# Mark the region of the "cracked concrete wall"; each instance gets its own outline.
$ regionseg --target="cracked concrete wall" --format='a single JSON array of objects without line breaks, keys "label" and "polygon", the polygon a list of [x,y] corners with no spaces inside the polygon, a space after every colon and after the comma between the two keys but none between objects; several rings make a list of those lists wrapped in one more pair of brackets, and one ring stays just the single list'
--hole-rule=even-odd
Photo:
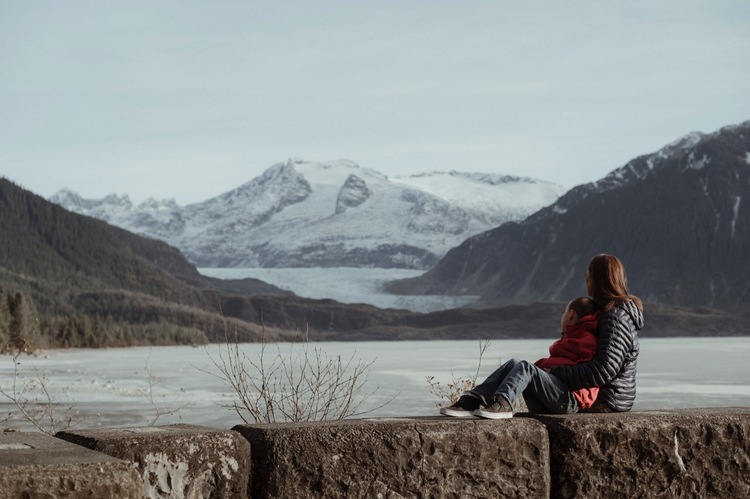
[{"label": "cracked concrete wall", "polygon": [[42,433],[0,431],[0,497],[4,499],[91,498],[107,498],[114,497],[126,499],[140,497],[140,487],[139,478],[131,463],[87,449]]},{"label": "cracked concrete wall", "polygon": [[254,477],[252,489],[252,497],[494,497],[505,496],[549,498],[550,487],[548,437],[543,425],[531,419],[520,418],[503,422],[476,419],[466,420],[439,418],[419,418],[360,420],[324,423],[258,425],[241,425],[233,428],[249,439],[251,445]]},{"label": "cracked concrete wall", "polygon": [[750,408],[726,408],[722,409],[698,409],[611,414],[581,414],[574,416],[535,416],[549,431],[553,497],[750,497]]},{"label": "cracked concrete wall", "polygon": [[721,408],[610,414],[582,414],[561,416],[519,415],[510,420],[487,421],[478,419],[414,418],[316,423],[239,426],[234,428],[251,441],[254,474],[253,497],[523,497],[750,497],[750,408]]},{"label": "cracked concrete wall", "polygon": [[141,478],[143,498],[170,498],[247,497],[252,471],[250,467],[250,447],[247,441],[235,432],[192,425],[177,424],[153,427],[89,430],[71,430],[57,433],[58,437],[108,455],[132,462]]},{"label": "cracked concrete wall", "polygon": [[[239,425],[233,431],[186,425],[146,428],[67,431],[58,436],[125,461],[115,460],[141,483],[141,497],[554,497],[750,497],[750,408],[723,408],[607,414],[584,414],[557,416],[520,414],[509,420],[460,419],[442,417],[350,420],[333,422]],[[109,462],[106,456],[89,453],[82,462],[70,445],[52,453],[51,436],[34,444],[29,433],[5,437],[5,446],[0,451],[0,475],[17,478],[22,456],[35,466],[34,483],[52,483],[65,477],[89,477],[85,467],[90,460]],[[97,487],[127,485],[112,470],[96,475]]]}]

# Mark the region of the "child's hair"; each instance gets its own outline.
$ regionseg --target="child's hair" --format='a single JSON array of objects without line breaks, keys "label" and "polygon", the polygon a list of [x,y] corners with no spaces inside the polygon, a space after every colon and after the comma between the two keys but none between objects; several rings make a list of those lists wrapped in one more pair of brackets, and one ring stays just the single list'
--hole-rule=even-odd
[{"label": "child's hair", "polygon": [[568,306],[568,309],[575,311],[579,319],[586,316],[591,315],[597,312],[598,308],[597,304],[589,297],[580,297],[571,301]]}]

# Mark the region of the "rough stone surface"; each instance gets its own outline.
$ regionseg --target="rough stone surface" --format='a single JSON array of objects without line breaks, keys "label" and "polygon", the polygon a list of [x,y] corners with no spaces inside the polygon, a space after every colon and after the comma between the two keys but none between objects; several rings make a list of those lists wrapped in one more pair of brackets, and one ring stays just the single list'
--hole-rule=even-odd
[{"label": "rough stone surface", "polygon": [[139,498],[141,494],[140,480],[131,463],[86,449],[42,433],[12,432],[0,433],[0,495],[3,499],[18,498],[34,499],[107,497],[130,498]]},{"label": "rough stone surface", "polygon": [[151,498],[246,497],[251,476],[250,461],[250,447],[247,441],[235,432],[199,426],[179,425],[133,428],[82,430],[60,432],[56,436],[88,448],[135,463],[137,472],[140,476],[139,485],[143,497]]},{"label": "rough stone surface", "polygon": [[726,408],[722,409],[699,409],[610,414],[580,414],[573,416],[535,416],[549,431],[551,458],[552,497],[750,497],[750,408]]},{"label": "rough stone surface", "polygon": [[250,441],[253,461],[252,497],[548,497],[550,488],[549,475],[549,444],[546,430],[538,421],[522,418],[497,421],[475,419],[433,418],[406,418],[400,419],[356,420],[320,423],[240,425],[234,428]]}]

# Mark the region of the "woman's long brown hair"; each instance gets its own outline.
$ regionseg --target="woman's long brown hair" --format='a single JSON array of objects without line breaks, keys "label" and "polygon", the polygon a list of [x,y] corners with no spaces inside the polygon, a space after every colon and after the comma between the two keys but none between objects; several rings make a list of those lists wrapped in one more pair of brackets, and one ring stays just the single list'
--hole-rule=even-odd
[{"label": "woman's long brown hair", "polygon": [[634,302],[638,308],[642,310],[642,301],[637,297],[629,294],[627,287],[627,280],[624,267],[618,258],[612,255],[605,254],[601,254],[593,257],[589,263],[588,268],[589,275],[593,285],[592,295],[591,297],[600,307],[606,311],[612,310],[616,304],[630,300]]}]

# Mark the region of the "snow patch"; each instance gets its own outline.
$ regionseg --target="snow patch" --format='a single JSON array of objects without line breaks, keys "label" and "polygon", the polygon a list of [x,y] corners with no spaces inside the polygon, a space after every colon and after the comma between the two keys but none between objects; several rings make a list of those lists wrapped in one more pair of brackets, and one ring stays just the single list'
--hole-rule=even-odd
[{"label": "snow patch", "polygon": [[700,170],[709,164],[710,164],[711,160],[708,156],[704,154],[701,158],[696,161],[693,153],[691,152],[688,158],[687,167],[696,170]]},{"label": "snow patch", "polygon": [[657,154],[662,157],[666,157],[672,155],[675,149],[689,149],[695,146],[706,136],[699,132],[692,132],[664,146]]},{"label": "snow patch", "polygon": [[392,179],[394,183],[404,185],[417,190],[431,194],[468,211],[479,212],[494,212],[506,210],[533,212],[552,203],[564,193],[565,189],[560,185],[528,178],[476,173],[453,172],[435,172],[404,177],[396,177]]},{"label": "snow patch", "polygon": [[739,209],[741,201],[741,196],[735,196],[733,200],[733,217],[731,223],[731,237],[734,238],[735,236],[735,232],[736,222],[738,217]]}]

